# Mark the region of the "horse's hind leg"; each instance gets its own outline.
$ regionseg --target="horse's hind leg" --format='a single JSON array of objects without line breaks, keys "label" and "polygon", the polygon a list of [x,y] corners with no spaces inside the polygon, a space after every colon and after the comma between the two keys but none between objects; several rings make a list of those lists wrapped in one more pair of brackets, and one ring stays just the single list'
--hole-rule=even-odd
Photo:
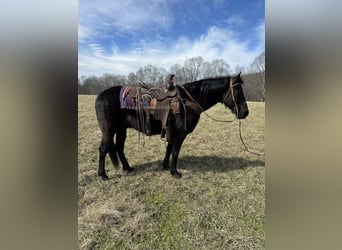
[{"label": "horse's hind leg", "polygon": [[108,152],[109,152],[110,157],[114,166],[114,167],[118,166],[118,161],[117,157],[114,143],[113,139],[114,135],[105,133],[102,137],[101,144],[99,148],[99,163],[98,174],[103,180],[107,180],[108,178],[105,171],[105,158]]},{"label": "horse's hind leg", "polygon": [[120,129],[116,134],[116,147],[118,155],[122,164],[124,172],[125,171],[130,172],[134,171],[134,169],[130,167],[124,153],[124,146],[126,138],[126,135],[127,131],[125,127],[124,129]]},{"label": "horse's hind leg", "polygon": [[103,135],[99,149],[99,159],[98,176],[100,176],[103,180],[107,180],[108,178],[105,171],[105,158],[109,150],[109,146],[110,142],[109,143],[108,137],[104,136]]}]

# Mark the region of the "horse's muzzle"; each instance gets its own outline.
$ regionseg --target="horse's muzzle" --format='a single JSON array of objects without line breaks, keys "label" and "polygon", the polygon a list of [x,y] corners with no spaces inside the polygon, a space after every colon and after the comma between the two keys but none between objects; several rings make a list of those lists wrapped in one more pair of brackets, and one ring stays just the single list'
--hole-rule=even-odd
[{"label": "horse's muzzle", "polygon": [[248,116],[249,112],[248,108],[239,108],[239,113],[238,111],[237,118],[240,119],[244,119]]}]

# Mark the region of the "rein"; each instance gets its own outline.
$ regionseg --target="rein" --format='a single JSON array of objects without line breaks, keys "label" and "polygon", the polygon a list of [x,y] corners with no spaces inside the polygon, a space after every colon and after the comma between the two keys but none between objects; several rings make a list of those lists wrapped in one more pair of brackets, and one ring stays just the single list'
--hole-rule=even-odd
[{"label": "rein", "polygon": [[[191,100],[190,105],[187,106],[190,106],[192,109],[193,104],[197,105],[198,109],[199,107],[200,112],[197,113],[202,113],[202,112],[209,118],[215,121],[220,122],[232,122],[235,120],[222,120],[214,118],[208,114],[207,113],[202,107],[191,95],[183,86],[180,86],[185,92]],[[228,93],[231,91],[229,90],[227,93]],[[227,95],[226,95],[227,97],[229,96]]]},{"label": "rein", "polygon": [[[202,112],[209,118],[215,121],[220,122],[230,122],[228,123],[235,121],[233,120],[222,120],[214,118],[205,112],[201,105],[196,101],[186,89],[182,86],[180,86],[185,92],[194,104],[196,104],[200,110]],[[223,102],[227,97],[228,99],[229,94],[232,93],[232,96],[235,107],[238,113],[237,105],[233,93],[233,87],[241,83],[238,83],[232,84],[232,79],[230,79],[229,89],[225,95],[223,99]]]},{"label": "rein", "polygon": [[[192,102],[198,106],[201,111],[202,112],[209,118],[215,121],[220,122],[232,122],[235,120],[222,120],[214,118],[207,114],[201,106],[191,95],[183,86],[180,86],[185,92],[192,101]],[[230,77],[229,89],[225,95],[223,99],[223,101],[227,99],[230,93],[232,93],[232,99],[234,103],[236,111],[237,112],[236,117],[238,117],[238,107],[235,99],[234,92],[234,86],[235,86],[242,83],[237,83],[233,84],[232,81],[232,79]],[[242,137],[241,126],[241,121],[239,118],[239,136],[242,143],[246,151],[252,154],[259,156],[264,156],[264,154],[262,154],[255,152],[249,150],[247,146]]]}]

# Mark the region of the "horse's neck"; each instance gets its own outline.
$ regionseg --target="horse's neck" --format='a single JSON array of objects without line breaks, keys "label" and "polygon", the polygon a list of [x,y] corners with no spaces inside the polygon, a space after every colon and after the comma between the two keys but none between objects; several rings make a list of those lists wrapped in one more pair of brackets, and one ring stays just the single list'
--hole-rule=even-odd
[{"label": "horse's neck", "polygon": [[206,111],[207,110],[218,103],[219,102],[221,101],[217,99],[218,100],[210,100],[206,99],[203,95],[199,100],[199,102],[203,109],[204,110]]},{"label": "horse's neck", "polygon": [[225,92],[227,91],[225,87],[223,86],[222,85],[222,89],[217,89],[214,91],[209,91],[208,93],[202,92],[204,91],[199,91],[195,94],[194,95],[194,99],[200,104],[203,109],[203,110],[207,110],[213,106],[220,102],[222,102],[222,98]]}]

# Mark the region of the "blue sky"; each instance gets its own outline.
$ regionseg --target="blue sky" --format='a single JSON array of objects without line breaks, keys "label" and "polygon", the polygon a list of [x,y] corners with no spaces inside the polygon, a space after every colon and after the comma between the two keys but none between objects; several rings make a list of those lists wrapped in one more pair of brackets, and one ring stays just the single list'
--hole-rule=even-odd
[{"label": "blue sky", "polygon": [[199,56],[210,62],[216,59],[223,59],[230,65],[232,72],[237,65],[247,66],[264,50],[265,38],[265,9],[264,0],[247,1],[243,0],[214,0],[210,1],[200,0],[112,0],[98,0],[94,1],[84,0],[79,0],[78,46],[79,50],[78,55],[79,76],[100,75],[107,73],[126,75],[131,72],[136,72],[139,68],[149,64],[159,67],[163,67],[167,70],[176,63],[182,64],[186,59]]}]

